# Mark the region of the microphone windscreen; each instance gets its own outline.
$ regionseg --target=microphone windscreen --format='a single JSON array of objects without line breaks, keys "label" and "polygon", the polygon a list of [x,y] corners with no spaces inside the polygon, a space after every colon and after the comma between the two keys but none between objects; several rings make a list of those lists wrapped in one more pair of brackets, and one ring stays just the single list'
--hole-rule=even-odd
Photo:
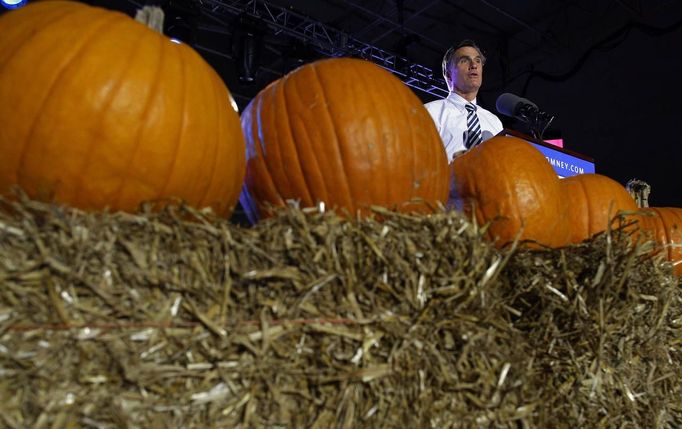
[{"label": "microphone windscreen", "polygon": [[482,133],[482,142],[485,141],[489,140],[490,138],[494,137],[493,133],[492,132],[487,130],[483,130]]},{"label": "microphone windscreen", "polygon": [[496,108],[499,113],[509,117],[513,117],[516,106],[520,102],[521,98],[513,94],[509,93],[503,93],[497,98],[496,103]]},{"label": "microphone windscreen", "polygon": [[511,117],[515,117],[518,110],[521,106],[526,105],[530,105],[536,108],[538,107],[535,104],[528,100],[515,95],[510,93],[502,93],[497,99],[496,104],[496,108],[499,113]]}]

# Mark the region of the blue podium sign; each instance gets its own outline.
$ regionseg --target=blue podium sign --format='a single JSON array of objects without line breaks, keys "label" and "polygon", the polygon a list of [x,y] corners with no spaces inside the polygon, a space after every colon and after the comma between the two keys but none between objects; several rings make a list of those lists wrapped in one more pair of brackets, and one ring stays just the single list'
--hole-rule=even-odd
[{"label": "blue podium sign", "polygon": [[530,143],[534,145],[537,149],[541,151],[555,171],[560,177],[567,177],[579,174],[591,173],[595,173],[595,163],[587,160],[579,158],[575,156],[562,151],[539,144],[531,141]]},{"label": "blue podium sign", "polygon": [[567,177],[580,174],[595,173],[595,164],[592,158],[543,142],[513,130],[505,129],[499,134],[520,138],[530,143],[539,150],[544,155],[559,177]]}]

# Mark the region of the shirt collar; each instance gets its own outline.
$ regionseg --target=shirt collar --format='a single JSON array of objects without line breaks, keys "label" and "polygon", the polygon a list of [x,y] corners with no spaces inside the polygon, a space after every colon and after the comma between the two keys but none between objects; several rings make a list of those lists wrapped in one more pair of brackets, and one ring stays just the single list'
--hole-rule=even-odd
[{"label": "shirt collar", "polygon": [[455,92],[451,91],[448,96],[447,99],[458,107],[462,109],[464,109],[464,105],[471,103],[475,105],[477,105],[477,100],[475,99],[470,102]]}]

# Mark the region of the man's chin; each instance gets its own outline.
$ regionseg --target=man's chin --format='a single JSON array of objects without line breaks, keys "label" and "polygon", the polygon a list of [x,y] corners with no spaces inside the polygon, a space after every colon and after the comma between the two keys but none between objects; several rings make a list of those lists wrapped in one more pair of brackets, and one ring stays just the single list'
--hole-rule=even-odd
[{"label": "man's chin", "polygon": [[458,92],[466,94],[475,93],[473,92],[478,92],[481,86],[480,84],[476,85],[475,84],[471,84],[463,87],[457,87],[458,91]]}]

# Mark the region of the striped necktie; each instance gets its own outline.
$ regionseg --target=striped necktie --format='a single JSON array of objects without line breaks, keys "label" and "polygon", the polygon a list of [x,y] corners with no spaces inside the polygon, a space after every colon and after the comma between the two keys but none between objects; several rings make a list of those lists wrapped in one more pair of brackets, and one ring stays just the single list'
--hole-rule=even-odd
[{"label": "striped necktie", "polygon": [[466,140],[464,143],[467,150],[481,143],[482,138],[480,125],[478,117],[476,113],[476,106],[470,103],[466,103],[465,107],[467,111],[467,127]]}]

